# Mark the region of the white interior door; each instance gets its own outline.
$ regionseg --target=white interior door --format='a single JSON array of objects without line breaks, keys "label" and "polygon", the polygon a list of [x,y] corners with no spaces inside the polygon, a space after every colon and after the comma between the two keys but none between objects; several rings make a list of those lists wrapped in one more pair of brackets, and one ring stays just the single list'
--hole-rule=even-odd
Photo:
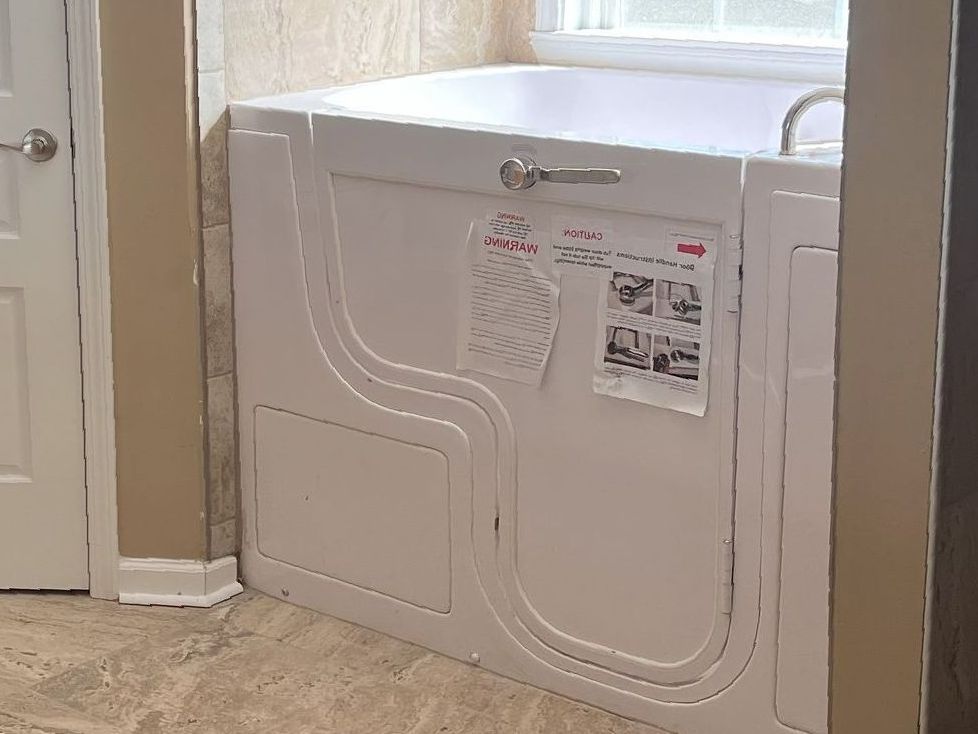
[{"label": "white interior door", "polygon": [[[88,558],[81,391],[77,271],[73,207],[69,108],[64,3],[60,0],[0,0],[0,142],[18,147],[0,150],[0,588],[36,588],[75,589],[88,587]],[[27,132],[37,127],[46,131],[60,144],[52,158],[34,162],[19,147]]]}]

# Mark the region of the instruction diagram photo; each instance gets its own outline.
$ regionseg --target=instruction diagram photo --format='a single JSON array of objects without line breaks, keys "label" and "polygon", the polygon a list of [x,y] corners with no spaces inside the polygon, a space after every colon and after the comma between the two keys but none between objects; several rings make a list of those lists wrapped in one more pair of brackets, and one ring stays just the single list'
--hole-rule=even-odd
[{"label": "instruction diagram photo", "polygon": [[615,242],[601,243],[610,249],[609,268],[596,283],[597,316],[596,320],[593,387],[595,393],[702,416],[706,413],[710,381],[710,348],[712,339],[714,271],[719,233],[705,225],[691,223],[660,230],[661,234],[616,235]]},{"label": "instruction diagram photo", "polygon": [[700,344],[693,342],[668,336],[656,335],[653,342],[652,357],[652,370],[657,373],[687,380],[698,381],[700,369]]},{"label": "instruction diagram photo", "polygon": [[703,306],[700,289],[694,285],[666,280],[657,280],[655,291],[655,316],[664,319],[670,319],[690,324],[701,325]]},{"label": "instruction diagram photo", "polygon": [[651,334],[628,328],[616,326],[608,326],[604,360],[606,364],[620,365],[648,371],[651,367],[650,358],[651,354],[652,338]]},{"label": "instruction diagram photo", "polygon": [[609,282],[608,307],[612,309],[652,316],[655,297],[655,283],[652,278],[634,274],[616,271]]}]

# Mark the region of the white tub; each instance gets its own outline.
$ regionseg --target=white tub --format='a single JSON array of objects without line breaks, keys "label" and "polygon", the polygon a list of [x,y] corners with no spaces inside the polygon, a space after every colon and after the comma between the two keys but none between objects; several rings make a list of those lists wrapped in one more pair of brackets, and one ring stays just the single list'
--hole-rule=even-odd
[{"label": "white tub", "polygon": [[[398,636],[493,670],[678,732],[825,732],[827,543],[826,426],[820,407],[831,394],[831,344],[824,329],[834,322],[834,291],[790,290],[795,246],[833,250],[831,212],[821,209],[801,231],[764,228],[811,202],[791,199],[786,210],[774,191],[798,190],[830,200],[837,195],[838,161],[760,157],[748,168],[759,172],[747,221],[759,244],[746,243],[748,269],[741,281],[745,165],[751,152],[776,147],[782,115],[804,87],[591,70],[503,66],[398,79],[234,104],[230,147],[245,580],[259,589]],[[466,235],[472,222],[498,211],[516,211],[539,223],[561,215],[611,222],[616,237],[657,240],[678,228],[710,233],[717,242],[707,414],[700,417],[598,394],[592,389],[597,305],[605,286],[592,276],[564,275],[560,285],[560,321],[543,382],[535,387],[455,367]],[[514,193],[500,185],[499,162],[516,154],[530,155],[541,164],[621,169],[621,183],[608,186],[542,184]],[[800,133],[824,139],[839,134],[839,110],[819,110],[807,118]],[[821,287],[834,272],[833,262],[797,260]],[[785,445],[785,401],[796,432]],[[797,300],[791,345],[786,317]],[[781,584],[781,562],[794,575]]]}]

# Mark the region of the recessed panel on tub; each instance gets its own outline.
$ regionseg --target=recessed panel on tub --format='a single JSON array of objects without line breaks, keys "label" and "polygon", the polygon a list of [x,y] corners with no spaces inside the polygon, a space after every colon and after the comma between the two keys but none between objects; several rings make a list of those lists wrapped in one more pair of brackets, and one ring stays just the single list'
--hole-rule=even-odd
[{"label": "recessed panel on tub", "polygon": [[264,555],[295,566],[439,612],[449,612],[451,605],[448,465],[444,455],[431,449],[272,409],[258,408],[255,413],[255,446],[258,548]]},{"label": "recessed panel on tub", "polygon": [[[344,299],[350,312],[352,329],[371,351],[389,362],[443,374],[459,374],[484,385],[503,404],[512,426],[497,425],[503,442],[511,430],[516,454],[515,487],[507,476],[500,491],[498,561],[522,620],[548,645],[574,657],[651,680],[676,681],[715,661],[724,641],[722,544],[730,511],[730,486],[723,483],[722,380],[705,419],[598,393],[593,390],[598,304],[609,288],[605,278],[566,274],[560,279],[559,323],[542,384],[538,387],[470,371],[456,371],[456,339],[465,245],[471,221],[499,211],[517,210],[548,231],[555,216],[611,220],[616,231],[650,241],[666,237],[671,225],[663,218],[442,189],[334,175]],[[717,375],[724,352],[718,324],[714,333]],[[697,231],[721,232],[716,225],[692,224]]]},{"label": "recessed panel on tub", "polygon": [[778,633],[777,706],[780,720],[803,731],[820,734],[827,731],[828,685],[831,488],[834,389],[837,252],[804,246],[794,250],[791,256],[785,426],[781,591]]},{"label": "recessed panel on tub", "polygon": [[766,339],[769,351],[766,379],[771,388],[765,450],[771,491],[781,491],[781,557],[777,627],[776,709],[779,720],[794,729],[819,734],[827,731],[828,701],[829,621],[831,496],[839,199],[833,196],[776,191],[770,197],[770,227],[771,254],[766,287],[770,299]]},{"label": "recessed panel on tub", "polygon": [[26,332],[24,294],[23,290],[18,288],[0,288],[0,482],[25,481],[31,477],[31,445]]}]

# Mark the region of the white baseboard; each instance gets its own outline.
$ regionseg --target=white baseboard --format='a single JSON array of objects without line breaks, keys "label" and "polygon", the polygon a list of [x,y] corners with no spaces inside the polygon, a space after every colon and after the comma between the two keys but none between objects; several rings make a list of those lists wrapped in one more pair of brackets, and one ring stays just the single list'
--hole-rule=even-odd
[{"label": "white baseboard", "polygon": [[211,561],[200,561],[146,558],[120,558],[118,578],[119,602],[124,604],[205,607],[211,607],[242,592],[243,588],[237,579],[237,559],[232,555]]}]

